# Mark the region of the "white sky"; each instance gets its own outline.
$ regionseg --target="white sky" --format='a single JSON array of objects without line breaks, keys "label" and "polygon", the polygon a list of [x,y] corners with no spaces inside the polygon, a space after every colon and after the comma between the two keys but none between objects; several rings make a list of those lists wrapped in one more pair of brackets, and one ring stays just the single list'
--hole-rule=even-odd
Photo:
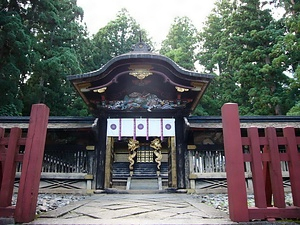
[{"label": "white sky", "polygon": [[160,45],[165,38],[173,22],[175,17],[179,16],[181,17],[186,16],[190,18],[197,29],[199,30],[214,6],[215,0],[184,0],[186,1],[178,0],[150,0],[146,1],[140,0],[108,0],[104,1],[98,0],[77,0],[77,5],[83,8],[84,12],[84,21],[87,25],[90,34],[95,34],[98,30],[106,25],[110,21],[115,19],[117,14],[122,8],[126,8],[131,16],[140,24],[142,28],[146,30],[156,45]]}]

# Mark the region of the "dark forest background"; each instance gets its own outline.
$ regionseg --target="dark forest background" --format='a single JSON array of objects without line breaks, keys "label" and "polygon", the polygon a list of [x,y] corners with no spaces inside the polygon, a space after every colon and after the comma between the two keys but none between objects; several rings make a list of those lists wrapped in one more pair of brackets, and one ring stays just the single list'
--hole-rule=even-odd
[{"label": "dark forest background", "polygon": [[[139,33],[141,33],[143,41],[151,45],[154,51],[164,55],[172,59],[181,66],[187,69],[205,73],[215,74],[216,76],[194,113],[196,115],[220,115],[220,107],[227,102],[235,102],[239,104],[241,115],[300,115],[300,0],[277,0],[270,1],[248,0],[217,0],[215,6],[202,28],[196,28],[188,17],[176,17],[170,27],[168,34],[159,49],[155,47],[146,30],[142,28],[126,9],[121,9],[114,19],[94,35],[90,36],[83,21],[84,10],[76,5],[76,0],[0,0],[0,116],[24,116],[29,115],[32,103],[44,103],[50,107],[51,116],[87,116],[89,113],[83,102],[66,79],[68,75],[78,74],[98,69],[111,59],[116,56],[130,51],[133,44],[139,42]],[[274,18],[273,11],[283,11],[281,18]]]}]

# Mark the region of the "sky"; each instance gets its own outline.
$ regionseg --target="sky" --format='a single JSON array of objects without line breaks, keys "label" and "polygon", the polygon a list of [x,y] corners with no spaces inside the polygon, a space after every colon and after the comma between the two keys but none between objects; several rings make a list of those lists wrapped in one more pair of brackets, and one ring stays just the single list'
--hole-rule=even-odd
[{"label": "sky", "polygon": [[122,8],[126,8],[131,16],[141,25],[142,29],[145,29],[148,33],[149,37],[151,37],[155,45],[160,45],[165,38],[176,16],[182,17],[186,16],[191,19],[193,24],[198,30],[200,29],[213,8],[215,0],[151,0],[147,1],[139,0],[109,0],[105,1],[97,0],[77,0],[77,5],[83,8],[84,12],[84,21],[87,25],[88,30],[91,35],[96,33],[101,28],[105,26],[110,21],[115,19],[117,14]]}]

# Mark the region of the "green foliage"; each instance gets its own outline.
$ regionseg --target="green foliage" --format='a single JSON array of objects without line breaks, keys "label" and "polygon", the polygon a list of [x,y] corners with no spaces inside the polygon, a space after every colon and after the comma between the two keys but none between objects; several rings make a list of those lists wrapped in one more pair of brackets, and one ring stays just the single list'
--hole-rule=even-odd
[{"label": "green foliage", "polygon": [[97,70],[99,68],[114,57],[131,51],[133,45],[139,42],[140,33],[141,35],[142,41],[148,44],[152,45],[151,40],[148,38],[145,30],[143,30],[133,17],[131,17],[127,10],[123,8],[117,15],[115,20],[110,21],[107,25],[99,30],[93,38],[94,51],[93,57],[95,64]]},{"label": "green foliage", "polygon": [[3,116],[20,116],[20,114],[17,108],[14,104],[8,104],[6,105],[1,105],[0,111],[0,115]]},{"label": "green foliage", "polygon": [[0,11],[0,91],[0,103],[1,107],[0,111],[0,115],[5,115],[9,114],[6,110],[12,108],[12,115],[19,115],[22,110],[22,96],[21,87],[25,81],[27,75],[31,68],[29,56],[30,52],[31,40],[26,28],[23,24],[21,18],[18,14],[13,11],[9,11],[8,8],[4,8],[4,9]]},{"label": "green foliage", "polygon": [[84,27],[80,24],[83,14],[83,10],[77,6],[75,0],[63,0],[59,1],[55,0],[41,1],[7,0],[2,3],[2,9],[0,13],[0,78],[0,87],[2,91],[0,95],[0,103],[1,107],[0,114],[4,115],[8,114],[7,110],[11,109],[11,114],[16,115],[29,115],[32,104],[39,103],[44,103],[49,106],[51,115],[66,115],[79,113],[86,108],[81,100],[81,107],[73,107],[74,102],[71,98],[75,95],[74,90],[66,79],[66,75],[81,73],[83,69],[93,63],[81,56],[83,46],[87,46],[90,42]]},{"label": "green foliage", "polygon": [[289,116],[300,116],[300,102],[299,102],[289,110],[287,114]]},{"label": "green foliage", "polygon": [[[285,74],[291,64],[288,61],[287,51],[282,45],[285,35],[285,28],[282,21],[277,21],[273,19],[269,10],[264,10],[260,8],[260,2],[257,0],[243,0],[233,3],[227,0],[221,0],[216,3],[216,7],[208,19],[206,26],[200,36],[202,42],[201,51],[198,57],[199,61],[205,68],[209,72],[215,72],[219,75],[215,82],[217,95],[213,100],[220,107],[229,100],[240,104],[240,113],[244,115],[270,115],[285,114],[289,108],[293,103],[290,88],[290,80]],[[215,111],[214,114],[219,114],[219,111]],[[202,105],[206,105],[205,101]],[[211,109],[205,108],[207,111]]]},{"label": "green foliage", "polygon": [[197,31],[191,21],[188,17],[176,17],[172,25],[166,38],[162,43],[162,46],[160,50],[160,54],[164,55],[170,58],[181,66],[186,69],[193,70],[195,69],[194,63],[196,62],[194,51],[196,50],[198,42]]},{"label": "green foliage", "polygon": [[34,64],[33,69],[24,92],[27,105],[24,109],[24,113],[28,114],[29,106],[34,103],[44,103],[49,106],[51,115],[68,115],[72,108],[72,104],[71,96],[74,91],[66,80],[66,76],[72,74],[81,73],[80,61],[76,51],[85,33],[82,26],[78,23],[81,19],[83,14],[83,10],[76,6],[76,1],[65,0],[61,1],[50,0],[48,1],[35,2],[32,7],[35,11],[30,15],[35,18],[35,22],[31,24],[30,30],[35,30],[34,44],[33,48],[34,54]]}]

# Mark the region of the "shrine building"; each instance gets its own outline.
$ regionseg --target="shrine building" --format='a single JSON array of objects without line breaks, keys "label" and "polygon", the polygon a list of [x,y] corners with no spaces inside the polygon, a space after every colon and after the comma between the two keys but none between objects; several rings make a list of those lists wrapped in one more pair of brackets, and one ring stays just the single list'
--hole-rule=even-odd
[{"label": "shrine building", "polygon": [[99,69],[88,73],[68,76],[68,79],[73,85],[96,119],[95,130],[97,135],[95,147],[95,189],[103,189],[112,187],[113,179],[119,176],[120,186],[122,186],[122,179],[127,178],[123,183],[129,189],[133,183],[142,183],[154,179],[160,187],[183,189],[187,187],[188,181],[186,171],[187,159],[186,154],[188,143],[186,134],[187,118],[197,106],[214,75],[198,73],[184,69],[167,57],[152,52],[147,44],[140,42],[134,46],[132,51],[118,56],[112,59]]}]

